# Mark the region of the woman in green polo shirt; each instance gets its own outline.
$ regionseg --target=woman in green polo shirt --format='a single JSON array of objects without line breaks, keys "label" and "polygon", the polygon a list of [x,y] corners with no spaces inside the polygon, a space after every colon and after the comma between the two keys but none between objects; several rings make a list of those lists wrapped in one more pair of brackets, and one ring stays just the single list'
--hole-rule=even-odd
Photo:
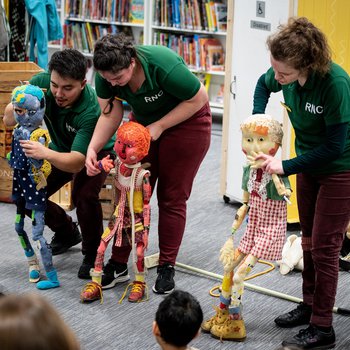
[{"label": "woman in green polo shirt", "polygon": [[284,341],[282,346],[296,346],[302,349],[312,349],[335,345],[335,336],[332,324],[332,309],[334,305],[338,278],[338,256],[350,216],[350,143],[349,132],[350,110],[350,80],[348,74],[339,66],[331,61],[331,53],[325,36],[321,31],[305,18],[291,18],[286,25],[282,25],[277,32],[269,37],[267,42],[271,55],[271,67],[258,81],[254,96],[254,113],[264,113],[270,93],[283,90],[284,104],[295,132],[295,146],[297,157],[282,161],[264,154],[259,158],[264,159],[263,168],[269,172],[286,175],[297,174],[297,197],[302,236],[302,242],[304,262],[303,279],[303,302],[295,309],[276,318],[275,322],[278,326],[286,328],[309,324],[308,328],[302,330],[296,335]]},{"label": "woman in green polo shirt", "polygon": [[[159,211],[158,233],[160,253],[157,279],[153,288],[154,293],[165,294],[170,293],[174,288],[174,266],[184,232],[186,220],[186,202],[190,195],[194,178],[210,144],[211,130],[211,114],[205,89],[198,79],[191,73],[181,57],[171,50],[162,46],[134,46],[129,38],[120,33],[115,35],[108,35],[97,41],[94,50],[94,66],[98,73],[96,77],[96,91],[102,112],[89,146],[86,161],[86,165],[90,176],[100,172],[96,159],[96,154],[110,137],[115,133],[123,117],[123,108],[121,100],[126,100],[132,109],[132,118],[149,129],[152,139],[149,155],[143,160],[150,163],[150,183],[153,191],[157,180],[157,195]],[[114,245],[111,259],[104,269],[102,288],[112,288],[118,281],[119,275],[125,271],[131,247],[118,247]]]}]

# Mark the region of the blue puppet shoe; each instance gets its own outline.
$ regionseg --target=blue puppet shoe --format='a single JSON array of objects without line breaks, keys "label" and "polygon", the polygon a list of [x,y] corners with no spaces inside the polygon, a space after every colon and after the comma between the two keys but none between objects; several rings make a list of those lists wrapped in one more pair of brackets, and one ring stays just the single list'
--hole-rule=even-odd
[{"label": "blue puppet shoe", "polygon": [[40,281],[36,285],[38,289],[43,290],[49,289],[56,288],[60,286],[60,284],[57,277],[57,272],[54,268],[52,271],[46,273],[47,279],[48,280]]}]

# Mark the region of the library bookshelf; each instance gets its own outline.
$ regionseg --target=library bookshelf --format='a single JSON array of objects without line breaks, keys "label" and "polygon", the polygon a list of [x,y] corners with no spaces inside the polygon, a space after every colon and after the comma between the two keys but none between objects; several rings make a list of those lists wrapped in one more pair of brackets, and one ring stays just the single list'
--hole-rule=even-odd
[{"label": "library bookshelf", "polygon": [[227,7],[233,6],[232,1],[224,0],[56,0],[64,30],[64,40],[51,46],[52,50],[64,47],[72,47],[78,49],[87,56],[91,58],[95,41],[104,34],[122,31],[133,38],[136,44],[158,44],[168,46],[182,56],[192,72],[200,77],[211,75],[206,85],[213,114],[222,116],[224,103],[222,96],[225,83],[226,41],[227,31]]}]

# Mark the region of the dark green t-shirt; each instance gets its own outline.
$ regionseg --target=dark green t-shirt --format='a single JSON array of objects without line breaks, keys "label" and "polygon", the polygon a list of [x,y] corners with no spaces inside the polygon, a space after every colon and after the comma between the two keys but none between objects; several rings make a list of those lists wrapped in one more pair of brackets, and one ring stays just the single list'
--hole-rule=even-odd
[{"label": "dark green t-shirt", "polygon": [[[46,106],[44,120],[49,132],[51,139],[50,148],[59,152],[65,152],[76,151],[85,155],[94,130],[95,126],[100,115],[100,110],[95,91],[87,84],[82,91],[81,95],[71,108],[61,108],[57,105],[50,89],[50,74],[47,72],[42,72],[34,76],[30,81],[30,83],[46,90],[45,96],[46,100]],[[110,140],[103,149],[109,150],[113,148],[114,140]]]},{"label": "dark green t-shirt", "polygon": [[[282,86],[275,80],[273,68],[270,68],[265,75],[265,83],[268,89],[272,92],[276,92],[282,90],[287,111],[296,135],[295,143],[296,155],[302,155],[313,150],[326,142],[326,128],[335,124],[346,123],[350,123],[350,79],[347,73],[338,65],[332,62],[330,72],[323,77],[315,74],[309,77],[304,86],[300,86],[298,81]],[[348,130],[344,151],[342,155],[337,159],[313,169],[312,173],[317,174],[325,174],[346,171],[350,169],[350,135]]]},{"label": "dark green t-shirt", "polygon": [[151,46],[136,46],[137,56],[141,63],[145,74],[145,81],[136,93],[132,92],[128,85],[124,86],[113,86],[96,73],[95,84],[97,94],[100,98],[107,99],[114,96],[126,101],[131,107],[137,121],[144,125],[147,125],[160,119],[174,108],[181,102],[192,98],[200,90],[200,82],[196,76],[190,72],[182,58],[170,49],[160,45]]}]

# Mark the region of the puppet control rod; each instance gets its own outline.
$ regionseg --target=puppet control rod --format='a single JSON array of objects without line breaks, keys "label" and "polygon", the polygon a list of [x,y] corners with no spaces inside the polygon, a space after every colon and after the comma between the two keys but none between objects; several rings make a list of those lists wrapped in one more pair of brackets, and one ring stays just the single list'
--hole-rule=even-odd
[{"label": "puppet control rod", "polygon": [[[302,299],[295,297],[289,295],[265,288],[254,285],[250,283],[244,282],[244,284],[248,289],[260,292],[264,294],[299,303],[302,302]],[[224,279],[222,275],[217,274],[201,269],[180,263],[176,261],[175,265],[181,268],[185,269],[202,274],[221,280]],[[333,312],[342,315],[350,316],[350,310],[345,308],[333,307]]]}]

